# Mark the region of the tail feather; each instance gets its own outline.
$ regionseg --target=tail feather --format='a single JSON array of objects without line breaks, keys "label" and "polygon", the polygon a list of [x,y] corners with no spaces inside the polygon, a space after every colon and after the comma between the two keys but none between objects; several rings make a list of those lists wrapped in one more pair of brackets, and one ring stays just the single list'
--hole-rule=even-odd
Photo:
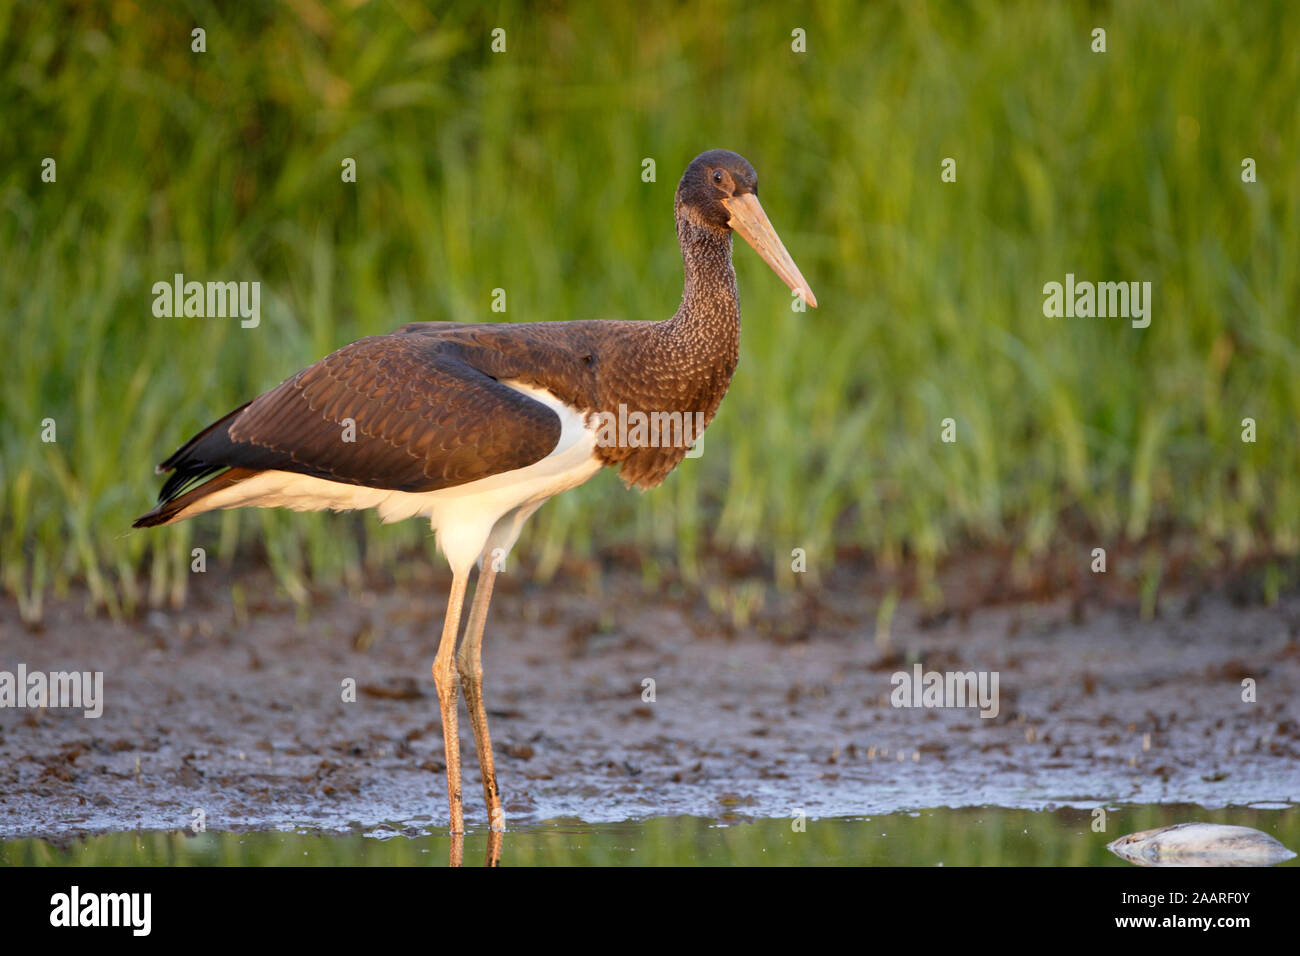
[{"label": "tail feather", "polygon": [[154,509],[138,518],[132,524],[133,528],[152,527],[166,524],[187,516],[182,513],[209,495],[243,481],[258,473],[254,470],[239,468],[230,468],[187,492],[170,497],[164,497]]},{"label": "tail feather", "polygon": [[158,474],[171,473],[161,488],[157,507],[134,521],[132,527],[148,527],[166,524],[183,516],[182,512],[212,493],[237,483],[256,473],[255,469],[231,467],[229,453],[232,447],[228,432],[230,424],[247,407],[246,403],[199,432],[155,468]]}]

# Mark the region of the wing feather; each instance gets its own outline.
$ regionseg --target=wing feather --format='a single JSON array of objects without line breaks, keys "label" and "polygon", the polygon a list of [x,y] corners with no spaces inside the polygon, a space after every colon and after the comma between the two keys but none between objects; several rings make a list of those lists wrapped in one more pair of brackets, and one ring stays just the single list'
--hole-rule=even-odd
[{"label": "wing feather", "polygon": [[268,454],[288,460],[273,466],[351,483],[413,492],[437,490],[529,465],[546,456],[558,444],[561,428],[559,417],[549,408],[464,362],[455,343],[426,337],[391,335],[365,338],[340,349],[253,401],[231,424],[227,433],[234,448],[229,465],[242,467],[241,453],[246,446],[253,465]]},{"label": "wing feather", "polygon": [[[348,483],[413,492],[438,490],[529,465],[546,456],[559,443],[560,418],[548,407],[468,365],[458,353],[457,343],[419,336],[388,335],[361,339],[323,358],[198,435],[163,464],[166,470],[205,476],[222,467],[287,470]],[[184,480],[167,490],[182,491]]]}]

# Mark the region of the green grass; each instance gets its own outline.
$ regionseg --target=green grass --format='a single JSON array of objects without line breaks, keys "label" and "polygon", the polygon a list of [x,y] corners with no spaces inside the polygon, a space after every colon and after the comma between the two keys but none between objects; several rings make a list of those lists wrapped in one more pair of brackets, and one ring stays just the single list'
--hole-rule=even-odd
[{"label": "green grass", "polygon": [[[553,571],[561,555],[631,542],[649,562],[675,562],[693,576],[709,546],[756,552],[788,583],[791,548],[806,548],[810,575],[824,575],[843,545],[929,573],[947,554],[1000,542],[1028,561],[1079,532],[1105,547],[1179,532],[1210,555],[1296,554],[1300,497],[1300,345],[1299,8],[1289,2],[820,4],[799,13],[738,3],[630,6],[447,5],[432,12],[421,2],[146,6],[125,1],[92,5],[29,1],[0,7],[0,307],[7,351],[0,393],[0,584],[35,617],[45,596],[84,579],[95,602],[114,612],[183,595],[192,546],[221,563],[266,553],[290,594],[306,601],[312,582],[352,581],[430,543],[423,523],[382,528],[371,518],[262,512],[222,514],[153,533],[127,530],[157,492],[151,466],[207,422],[347,341],[417,319],[667,318],[678,304],[681,266],[671,227],[671,194],[684,163],[705,147],[729,146],[756,164],[766,207],[823,306],[794,315],[788,292],[743,243],[736,246],[745,324],[739,373],[698,458],[645,497],[626,492],[611,474],[547,505],[524,538],[525,561]],[[1116,319],[1044,319],[1041,286],[1065,276],[1154,283],[1153,324],[1143,331]],[[178,272],[200,280],[260,280],[263,321],[154,318],[151,285]],[[489,53],[489,31],[507,29],[507,53]],[[342,157],[357,159],[358,183],[340,182]],[[957,183],[940,182],[940,160],[957,158]],[[207,29],[207,53],[189,52],[193,27]],[[941,419],[957,420],[958,442],[939,442]],[[1095,26],[1107,29],[1108,53],[1089,51]],[[1259,182],[1240,182],[1244,156],[1257,160]],[[507,289],[508,313],[489,311],[495,287]],[[1239,440],[1245,416],[1258,422],[1258,443]],[[790,51],[793,28],[807,30],[807,54]],[[40,181],[45,156],[57,159],[57,183]],[[644,157],[656,159],[657,183],[641,182]],[[44,418],[57,422],[57,443],[39,440]]]}]

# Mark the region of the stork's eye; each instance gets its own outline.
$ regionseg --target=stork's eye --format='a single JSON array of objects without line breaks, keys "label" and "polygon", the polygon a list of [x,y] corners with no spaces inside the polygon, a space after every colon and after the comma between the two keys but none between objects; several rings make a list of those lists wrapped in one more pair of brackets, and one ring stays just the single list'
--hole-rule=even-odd
[{"label": "stork's eye", "polygon": [[713,171],[713,181],[717,184],[722,184],[723,180],[723,173],[721,169]]}]

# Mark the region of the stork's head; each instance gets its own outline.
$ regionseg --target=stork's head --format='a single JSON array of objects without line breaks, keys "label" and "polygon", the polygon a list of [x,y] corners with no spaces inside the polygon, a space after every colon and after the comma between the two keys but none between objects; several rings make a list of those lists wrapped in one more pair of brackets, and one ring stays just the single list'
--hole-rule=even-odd
[{"label": "stork's head", "polygon": [[760,205],[757,195],[757,176],[753,168],[742,156],[724,149],[715,149],[700,154],[688,166],[678,186],[678,200],[697,222],[714,229],[735,231],[748,243],[792,290],[799,291],[810,306],[817,307],[816,299]]}]

